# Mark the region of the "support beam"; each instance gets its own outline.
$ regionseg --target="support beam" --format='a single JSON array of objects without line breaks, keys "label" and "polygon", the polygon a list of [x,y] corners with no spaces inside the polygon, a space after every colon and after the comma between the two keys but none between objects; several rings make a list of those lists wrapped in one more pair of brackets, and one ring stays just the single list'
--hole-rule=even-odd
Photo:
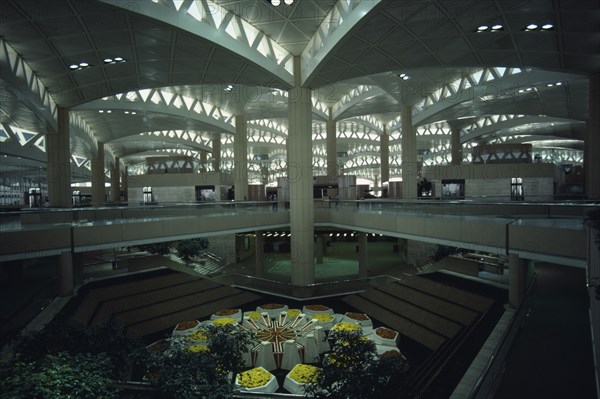
[{"label": "support beam", "polygon": [[47,175],[48,183],[48,193],[50,206],[55,207],[67,208],[72,206],[72,196],[70,184],[71,173],[70,170],[70,142],[69,119],[69,111],[64,108],[58,108],[58,133],[54,134],[50,133],[46,134],[46,149],[48,157]]},{"label": "support beam", "polygon": [[412,111],[410,106],[403,105],[401,111],[402,135],[402,139],[401,143],[402,149],[402,176],[403,180],[402,187],[402,199],[413,199],[417,198],[417,165],[416,142],[416,132],[412,124]]},{"label": "support beam", "polygon": [[328,182],[337,184],[338,172],[337,156],[336,139],[336,123],[333,119],[333,112],[330,106],[328,109],[329,118],[326,124],[326,130],[327,162],[327,174]]},{"label": "support beam", "polygon": [[105,168],[104,158],[104,143],[98,141],[98,147],[96,157],[93,158],[91,166],[92,172],[92,204],[96,206],[104,204],[105,200],[105,176],[104,172]]},{"label": "support beam", "polygon": [[245,115],[238,115],[235,117],[236,125],[236,134],[234,138],[234,158],[235,164],[234,169],[235,201],[244,201],[248,200],[248,170],[247,147],[247,121]]},{"label": "support beam", "polygon": [[213,169],[216,173],[221,171],[221,142],[220,137],[218,137],[212,140],[212,145],[213,153],[212,151],[213,165]]},{"label": "support beam", "polygon": [[121,177],[121,188],[123,192],[124,198],[124,202],[128,202],[128,168],[129,167],[125,166],[124,167],[121,172],[122,172]]},{"label": "support beam", "polygon": [[451,163],[453,165],[461,165],[463,156],[462,153],[462,146],[460,138],[461,129],[457,128],[453,128],[451,131],[451,154],[452,158]]},{"label": "support beam", "polygon": [[111,202],[116,203],[120,203],[120,194],[121,190],[120,183],[120,158],[115,156],[115,164],[111,172]]},{"label": "support beam", "polygon": [[289,120],[289,126],[287,146],[288,172],[288,177],[290,193],[290,220],[291,242],[291,284],[297,286],[307,286],[313,283],[315,279],[314,266],[314,215],[312,153],[312,107],[311,90],[300,86],[300,80],[301,74],[299,57],[294,57],[296,87],[290,88],[288,98]]},{"label": "support beam", "polygon": [[380,144],[380,154],[381,176],[381,185],[383,188],[383,183],[389,182],[389,136],[387,133],[387,127],[384,123],[383,130],[381,135]]}]

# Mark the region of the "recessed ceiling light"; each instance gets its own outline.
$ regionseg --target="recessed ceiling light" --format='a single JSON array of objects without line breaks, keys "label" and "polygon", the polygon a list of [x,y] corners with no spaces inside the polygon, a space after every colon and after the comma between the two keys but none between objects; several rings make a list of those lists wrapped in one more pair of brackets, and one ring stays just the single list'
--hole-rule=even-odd
[{"label": "recessed ceiling light", "polygon": [[294,0],[284,0],[284,2],[286,5],[290,5],[293,4]]},{"label": "recessed ceiling light", "polygon": [[83,68],[86,67],[87,67],[90,65],[86,62],[80,62],[79,66]]},{"label": "recessed ceiling light", "polygon": [[281,3],[281,1],[279,0],[271,0],[271,4],[274,6],[279,6]]},{"label": "recessed ceiling light", "polygon": [[486,25],[482,25],[478,27],[477,30],[480,31],[486,31],[489,27]]},{"label": "recessed ceiling light", "polygon": [[401,73],[399,76],[401,78],[403,78],[407,75],[405,73]]},{"label": "recessed ceiling light", "polygon": [[549,83],[548,85],[547,83],[547,87],[552,87],[555,85],[553,83]]},{"label": "recessed ceiling light", "polygon": [[113,59],[117,62],[121,62],[125,60],[121,57],[115,57],[115,59]]},{"label": "recessed ceiling light", "polygon": [[112,111],[110,110],[105,111],[108,113],[112,113]]},{"label": "recessed ceiling light", "polygon": [[104,110],[100,110],[97,112],[101,113],[104,113]]},{"label": "recessed ceiling light", "polygon": [[112,63],[113,61],[113,59],[109,58],[104,59],[104,62],[107,63]]},{"label": "recessed ceiling light", "polygon": [[538,25],[536,24],[530,24],[525,27],[529,30],[534,30],[538,28]]},{"label": "recessed ceiling light", "polygon": [[554,28],[554,25],[550,23],[548,23],[543,25],[542,24],[542,29],[547,30]]},{"label": "recessed ceiling light", "polygon": [[531,91],[534,89],[531,87],[529,87],[525,90],[527,91]]},{"label": "recessed ceiling light", "polygon": [[402,77],[403,80],[409,80],[410,78],[410,77],[406,75],[407,76]]},{"label": "recessed ceiling light", "polygon": [[129,111],[124,111],[125,114],[129,114]]},{"label": "recessed ceiling light", "polygon": [[503,29],[503,25],[499,24],[494,25],[492,26],[492,30],[499,30]]},{"label": "recessed ceiling light", "polygon": [[134,111],[132,111],[131,114],[134,115],[137,113]]},{"label": "recessed ceiling light", "polygon": [[562,82],[558,82],[554,85],[559,86],[563,85],[562,84]]},{"label": "recessed ceiling light", "polygon": [[71,64],[73,65],[70,65],[70,69],[74,70],[79,68],[79,65],[75,64]]}]

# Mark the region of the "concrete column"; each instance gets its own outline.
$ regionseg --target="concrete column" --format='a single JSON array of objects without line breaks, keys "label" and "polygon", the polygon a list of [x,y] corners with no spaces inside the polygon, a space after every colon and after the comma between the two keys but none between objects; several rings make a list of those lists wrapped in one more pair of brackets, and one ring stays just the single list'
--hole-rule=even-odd
[{"label": "concrete column", "polygon": [[221,165],[221,142],[220,137],[219,137],[212,140],[212,147],[213,153],[212,151],[213,163],[213,169],[216,173],[221,171],[220,163]]},{"label": "concrete column", "polygon": [[526,290],[527,262],[523,260],[516,254],[509,254],[509,305],[513,308],[518,308],[522,304]]},{"label": "concrete column", "polygon": [[73,275],[73,282],[75,286],[82,285],[84,278],[84,263],[85,257],[84,253],[72,253]]},{"label": "concrete column", "polygon": [[400,262],[407,263],[408,261],[408,239],[398,238],[397,245],[399,257]]},{"label": "concrete column", "polygon": [[120,184],[120,161],[119,157],[115,157],[115,164],[111,172],[111,199],[114,204],[120,202],[120,193],[121,189]]},{"label": "concrete column", "polygon": [[69,296],[73,294],[73,284],[74,286],[73,277],[73,264],[72,255],[70,251],[65,251],[57,256],[57,296]]},{"label": "concrete column", "polygon": [[238,115],[235,117],[236,127],[236,132],[234,140],[234,169],[235,201],[244,201],[248,199],[248,175],[247,144],[247,121],[245,115]]},{"label": "concrete column", "polygon": [[380,155],[381,177],[381,186],[383,187],[383,182],[389,182],[389,136],[387,133],[387,126],[384,124],[383,130],[380,141]]},{"label": "concrete column", "polygon": [[416,142],[416,132],[412,125],[412,110],[410,106],[403,105],[401,111],[402,137],[401,145],[402,147],[402,176],[403,180],[402,187],[402,199],[412,199],[417,198],[417,165]]},{"label": "concrete column", "polygon": [[314,283],[314,215],[312,153],[312,111],[311,90],[301,87],[300,56],[294,56],[294,71],[296,86],[289,90],[288,102],[289,118],[289,123],[287,147],[288,173],[288,178],[290,194],[290,221],[291,243],[291,284],[297,286],[306,286]]},{"label": "concrete column", "polygon": [[70,156],[71,158],[70,148],[69,110],[59,107],[57,113],[58,133],[47,133],[45,137],[46,143],[46,150],[48,162],[47,167],[48,193],[50,206],[67,208],[72,206],[71,174],[70,169]]},{"label": "concrete column", "polygon": [[316,239],[315,251],[316,257],[316,264],[322,264],[323,262],[324,251],[325,247],[325,243],[324,236],[322,235],[318,235]]},{"label": "concrete column", "polygon": [[359,262],[359,278],[366,278],[368,275],[368,233],[358,233]]},{"label": "concrete column", "polygon": [[104,172],[105,168],[104,157],[104,143],[98,142],[98,147],[96,157],[92,159],[91,167],[92,175],[92,205],[99,205],[104,204],[105,200],[105,176]]},{"label": "concrete column", "polygon": [[125,202],[128,202],[128,167],[124,166],[121,172],[121,188],[123,192]]},{"label": "concrete column", "polygon": [[451,132],[452,136],[451,137],[451,154],[452,158],[451,163],[453,165],[462,165],[462,146],[460,138],[461,129],[457,128],[453,128]]},{"label": "concrete column", "polygon": [[200,154],[200,171],[202,172],[206,172],[207,156],[207,152],[205,151],[201,151]]},{"label": "concrete column", "polygon": [[327,175],[329,183],[337,183],[338,171],[337,157],[336,134],[336,124],[333,118],[333,114],[332,109],[330,106],[328,109],[329,118],[326,124],[326,137],[327,159]]},{"label": "concrete column", "polygon": [[587,126],[587,136],[585,140],[584,152],[585,193],[588,199],[599,199],[600,197],[600,110],[600,72],[589,76],[589,118]]},{"label": "concrete column", "polygon": [[255,235],[255,273],[256,277],[264,277],[264,235],[262,231],[257,231]]}]

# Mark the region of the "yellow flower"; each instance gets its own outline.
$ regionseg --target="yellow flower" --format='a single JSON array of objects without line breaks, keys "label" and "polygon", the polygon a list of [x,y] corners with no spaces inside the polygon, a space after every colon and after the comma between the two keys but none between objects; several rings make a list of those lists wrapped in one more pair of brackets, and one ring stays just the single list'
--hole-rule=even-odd
[{"label": "yellow flower", "polygon": [[322,322],[329,322],[333,320],[333,315],[329,314],[322,313],[318,313],[313,315],[312,314],[312,318]]},{"label": "yellow flower", "polygon": [[188,339],[198,341],[203,341],[207,339],[207,335],[206,334],[204,331],[199,330],[194,332],[193,332],[187,336]]},{"label": "yellow flower", "polygon": [[231,324],[235,324],[238,322],[234,319],[230,318],[220,318],[212,321],[212,324],[215,326],[220,327]]},{"label": "yellow flower", "polygon": [[292,318],[296,318],[301,312],[301,310],[299,309],[289,309],[287,312],[288,317],[294,319]]},{"label": "yellow flower", "polygon": [[209,348],[207,346],[203,345],[193,345],[188,347],[188,350],[195,353],[206,352],[210,351],[209,350]]},{"label": "yellow flower", "polygon": [[269,382],[273,376],[266,370],[258,367],[239,373],[237,377],[237,382],[241,385],[246,388],[253,388],[262,386]]},{"label": "yellow flower", "polygon": [[245,317],[247,317],[251,319],[256,321],[260,319],[261,315],[261,313],[256,311],[250,311],[245,314]]},{"label": "yellow flower", "polygon": [[297,382],[302,384],[307,383],[311,383],[316,381],[316,379],[320,372],[320,368],[311,365],[301,364],[297,364],[291,371],[289,375],[291,379]]},{"label": "yellow flower", "polygon": [[357,331],[361,329],[360,325],[354,323],[346,322],[340,322],[333,326],[332,331],[336,331],[341,332],[345,331],[350,332]]}]

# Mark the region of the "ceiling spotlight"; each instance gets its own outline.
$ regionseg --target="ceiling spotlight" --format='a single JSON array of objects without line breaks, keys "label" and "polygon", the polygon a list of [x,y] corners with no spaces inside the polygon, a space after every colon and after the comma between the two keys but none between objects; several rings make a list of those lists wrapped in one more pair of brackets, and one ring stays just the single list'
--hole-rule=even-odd
[{"label": "ceiling spotlight", "polygon": [[100,110],[97,112],[101,113],[104,113],[104,110]]},{"label": "ceiling spotlight", "polygon": [[403,78],[407,75],[404,73],[402,73],[398,75],[400,78]]},{"label": "ceiling spotlight", "polygon": [[115,59],[113,59],[117,62],[121,62],[125,60],[121,57],[115,57]]},{"label": "ceiling spotlight", "polygon": [[133,115],[134,115],[137,113],[134,111],[129,112]]},{"label": "ceiling spotlight", "polygon": [[75,64],[71,64],[69,68],[72,70],[79,69],[79,65]]},{"label": "ceiling spotlight", "polygon": [[553,83],[549,83],[548,82],[547,87],[552,87],[555,85]]},{"label": "ceiling spotlight", "polygon": [[482,25],[478,27],[477,30],[478,31],[486,31],[489,27],[486,25]]},{"label": "ceiling spotlight", "polygon": [[78,65],[83,68],[84,68],[89,66],[90,65],[86,62],[82,62]]},{"label": "ceiling spotlight", "polygon": [[559,86],[563,85],[562,84],[562,82],[558,82],[554,85]]},{"label": "ceiling spotlight", "polygon": [[112,113],[112,111],[110,110],[105,111],[108,113]]},{"label": "ceiling spotlight", "polygon": [[549,30],[554,28],[554,25],[550,23],[549,23],[542,25],[542,29],[545,30]]},{"label": "ceiling spotlight", "polygon": [[129,114],[129,111],[124,111],[125,114]]},{"label": "ceiling spotlight", "polygon": [[292,5],[294,1],[295,0],[284,0],[284,3],[287,5]]},{"label": "ceiling spotlight", "polygon": [[407,75],[406,75],[402,77],[403,81],[404,79],[405,81],[410,79],[411,78]]},{"label": "ceiling spotlight", "polygon": [[501,30],[503,29],[503,25],[499,24],[497,24],[492,26],[492,30],[495,31]]},{"label": "ceiling spotlight", "polygon": [[104,62],[107,63],[112,63],[113,61],[113,59],[109,58],[104,59]]},{"label": "ceiling spotlight", "polygon": [[526,29],[529,30],[534,30],[538,28],[538,26],[539,25],[531,23],[533,24],[531,24],[527,25]]},{"label": "ceiling spotlight", "polygon": [[274,6],[279,6],[281,4],[281,0],[270,0],[271,4]]}]

